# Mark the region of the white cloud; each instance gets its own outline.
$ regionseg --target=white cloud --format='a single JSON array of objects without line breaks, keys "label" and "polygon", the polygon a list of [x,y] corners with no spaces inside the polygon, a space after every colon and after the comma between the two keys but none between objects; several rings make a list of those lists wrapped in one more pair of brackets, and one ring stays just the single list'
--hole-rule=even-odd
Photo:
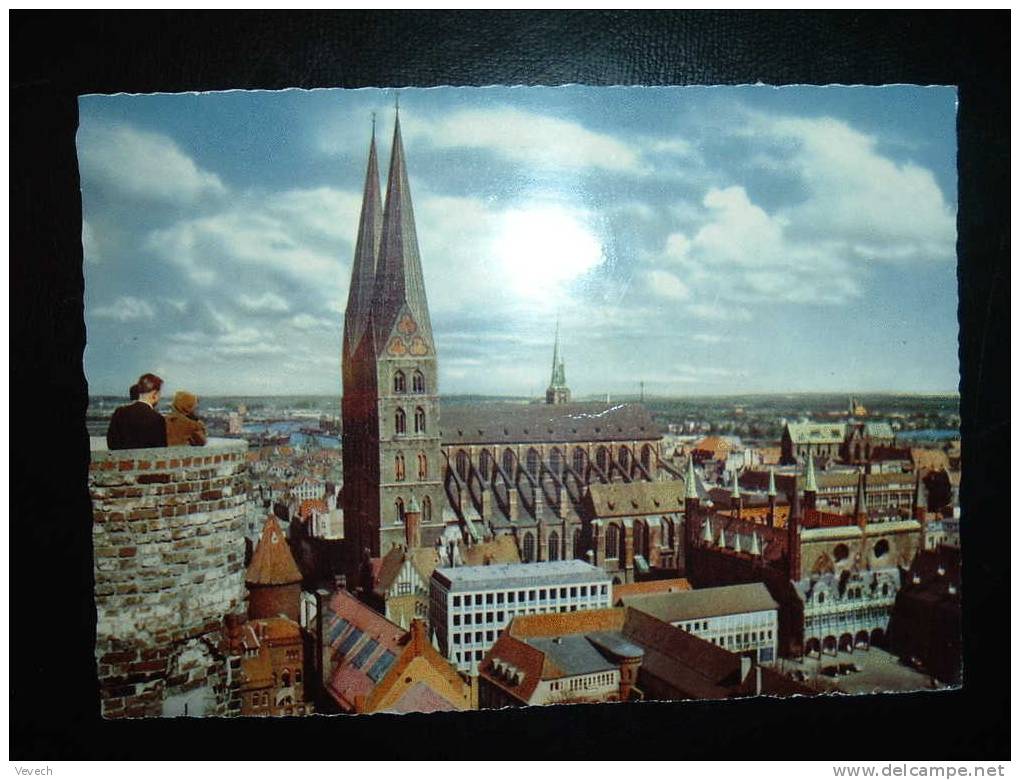
[{"label": "white cloud", "polygon": [[156,314],[151,304],[144,300],[131,296],[121,296],[116,301],[109,305],[97,307],[92,313],[94,317],[116,320],[120,322],[128,322],[140,320],[152,320]]},{"label": "white cloud", "polygon": [[689,288],[671,272],[657,269],[645,272],[644,279],[646,287],[650,294],[667,300],[678,301],[687,300],[690,296]]},{"label": "white cloud", "polygon": [[339,328],[339,322],[323,318],[313,316],[306,313],[302,313],[295,316],[289,320],[290,325],[300,330],[317,330],[335,328]]},{"label": "white cloud", "polygon": [[190,203],[203,196],[217,196],[226,193],[226,188],[216,174],[203,170],[168,136],[124,124],[91,121],[82,125],[77,137],[78,153],[83,181],[87,184],[98,182],[109,185],[128,197]]},{"label": "white cloud", "polygon": [[579,123],[511,107],[463,109],[436,120],[415,117],[401,123],[406,137],[412,139],[423,138],[438,147],[473,148],[485,149],[515,161],[532,166],[548,168],[583,169],[592,168],[615,172],[643,173],[649,171],[636,148],[610,135],[589,130]]},{"label": "white cloud", "polygon": [[752,319],[751,314],[744,308],[738,308],[734,306],[725,306],[718,303],[711,304],[707,303],[696,303],[686,307],[686,312],[693,317],[704,320],[717,322],[726,321],[747,322]]},{"label": "white cloud", "polygon": [[272,292],[267,291],[259,295],[252,295],[242,294],[238,296],[237,301],[241,308],[250,313],[256,314],[261,313],[285,313],[289,311],[290,307],[287,301],[280,296]]},{"label": "white cloud", "polygon": [[862,259],[895,262],[941,262],[955,259],[955,207],[947,202],[931,171],[910,162],[897,163],[878,152],[878,138],[859,131],[844,122],[830,118],[762,118],[754,125],[768,136],[791,143],[793,151],[783,165],[799,175],[809,194],[803,202],[782,212],[794,234],[807,240],[839,241]]},{"label": "white cloud", "polygon": [[95,265],[101,263],[101,256],[99,248],[99,243],[94,229],[91,223],[87,219],[83,219],[82,230],[82,241],[84,262]]},{"label": "white cloud", "polygon": [[181,220],[168,227],[152,231],[146,242],[146,247],[166,260],[181,267],[192,281],[205,287],[246,272],[269,271],[285,275],[320,289],[329,290],[328,283],[345,279],[357,226],[359,196],[326,188],[265,194],[250,193],[230,208],[211,215]]}]

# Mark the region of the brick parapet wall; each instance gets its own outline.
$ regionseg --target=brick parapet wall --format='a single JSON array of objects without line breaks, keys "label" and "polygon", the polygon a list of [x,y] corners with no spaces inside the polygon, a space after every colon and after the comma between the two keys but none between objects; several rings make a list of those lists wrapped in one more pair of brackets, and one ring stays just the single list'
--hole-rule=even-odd
[{"label": "brick parapet wall", "polygon": [[167,696],[207,687],[211,692],[206,714],[228,714],[231,709],[229,660],[220,651],[223,616],[245,610],[244,561],[244,523],[247,494],[246,441],[214,438],[206,446],[107,451],[100,440],[93,439],[89,484],[93,507],[93,537],[97,627],[96,650],[103,714],[109,717],[160,715]]}]

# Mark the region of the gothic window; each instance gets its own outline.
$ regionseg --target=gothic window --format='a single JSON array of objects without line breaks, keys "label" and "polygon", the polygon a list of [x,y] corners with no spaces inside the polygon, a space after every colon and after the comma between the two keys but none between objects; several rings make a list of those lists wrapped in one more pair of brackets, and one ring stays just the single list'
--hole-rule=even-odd
[{"label": "gothic window", "polygon": [[456,470],[462,480],[467,480],[469,471],[469,457],[466,451],[462,449],[457,452],[455,460]]},{"label": "gothic window", "polygon": [[621,467],[625,473],[629,471],[630,459],[630,452],[626,446],[620,448],[618,455],[619,462]]},{"label": "gothic window", "polygon": [[426,429],[425,412],[423,408],[419,407],[415,409],[415,433],[424,433]]},{"label": "gothic window", "polygon": [[482,450],[479,457],[479,469],[482,479],[489,480],[491,476],[491,466],[492,456],[488,450]]},{"label": "gothic window", "polygon": [[398,408],[395,413],[395,434],[402,434],[406,433],[406,415],[403,409]]},{"label": "gothic window", "polygon": [[642,447],[641,454],[641,461],[642,465],[647,471],[651,472],[651,467],[652,449],[650,445],[646,444]]},{"label": "gothic window", "polygon": [[402,498],[398,497],[395,501],[396,517],[396,521],[401,524],[404,520],[404,502]]},{"label": "gothic window", "polygon": [[548,561],[557,561],[560,557],[560,552],[559,548],[560,542],[559,536],[557,532],[554,531],[550,533],[548,541]]},{"label": "gothic window", "polygon": [[649,539],[648,526],[642,521],[636,521],[634,524],[634,533],[635,553],[640,554],[647,560],[649,556],[648,549],[648,543]]},{"label": "gothic window", "polygon": [[604,446],[600,446],[597,450],[596,455],[596,463],[598,467],[602,472],[606,472],[608,464],[608,451]]},{"label": "gothic window", "polygon": [[405,478],[405,462],[404,455],[398,452],[395,456],[395,477],[396,481],[403,481]]},{"label": "gothic window", "polygon": [[620,540],[620,535],[618,526],[611,524],[607,527],[606,536],[606,551],[605,553],[607,558],[618,558],[623,557],[619,554]]},{"label": "gothic window", "polygon": [[425,393],[425,378],[421,371],[416,370],[412,376],[412,389],[414,393],[419,394]]},{"label": "gothic window", "polygon": [[557,448],[553,448],[550,453],[549,461],[552,472],[558,477],[562,477],[563,460],[561,451]]},{"label": "gothic window", "polygon": [[674,547],[675,542],[674,533],[674,526],[671,520],[667,518],[662,518],[662,545],[670,549]]},{"label": "gothic window", "polygon": [[508,448],[504,450],[502,457],[502,463],[503,469],[510,478],[512,479],[514,475],[513,464],[514,466],[514,454],[512,449]]},{"label": "gothic window", "polygon": [[529,532],[525,534],[523,541],[523,549],[522,554],[523,562],[527,563],[534,561],[535,545],[533,533]]},{"label": "gothic window", "polygon": [[406,380],[405,375],[402,370],[397,370],[394,375],[393,380],[393,393],[406,393]]},{"label": "gothic window", "polygon": [[573,454],[573,469],[579,475],[583,477],[584,473],[586,458],[585,451],[580,447],[575,447]]},{"label": "gothic window", "polygon": [[282,673],[281,677],[281,681],[282,687],[289,687],[291,683],[291,677],[290,670],[285,668]]},{"label": "gothic window", "polygon": [[534,448],[530,448],[527,454],[527,470],[531,476],[537,478],[539,473],[540,455]]},{"label": "gothic window", "polygon": [[425,496],[422,502],[422,522],[426,524],[431,523],[432,508],[431,501],[429,496]]},{"label": "gothic window", "polygon": [[428,478],[428,462],[426,454],[424,452],[420,452],[417,457],[418,461],[418,480],[424,480]]},{"label": "gothic window", "polygon": [[581,558],[581,528],[574,529],[573,538],[573,547],[572,551],[575,558]]}]

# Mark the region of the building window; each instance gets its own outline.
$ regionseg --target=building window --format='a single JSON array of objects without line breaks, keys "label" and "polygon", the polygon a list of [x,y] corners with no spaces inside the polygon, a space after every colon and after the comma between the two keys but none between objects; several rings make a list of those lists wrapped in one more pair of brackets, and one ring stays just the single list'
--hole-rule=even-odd
[{"label": "building window", "polygon": [[675,544],[674,525],[672,521],[666,518],[663,518],[662,523],[662,545],[670,549],[674,548]]},{"label": "building window", "polygon": [[422,522],[426,524],[431,522],[432,508],[431,501],[429,496],[425,496],[422,502]]},{"label": "building window", "polygon": [[455,626],[459,626],[460,624],[460,615],[454,613],[453,618],[453,625]]},{"label": "building window", "polygon": [[621,467],[625,473],[629,473],[630,459],[630,453],[627,447],[624,446],[619,449],[618,456],[619,462]]},{"label": "building window", "polygon": [[396,481],[404,481],[405,477],[405,462],[404,455],[398,452],[395,456],[395,477]]},{"label": "building window", "polygon": [[418,480],[426,480],[428,476],[428,460],[426,454],[422,452],[420,452],[417,457],[418,461]]},{"label": "building window", "polygon": [[426,427],[425,412],[423,408],[417,407],[415,411],[415,433],[422,433],[426,432]]},{"label": "building window", "polygon": [[395,501],[396,515],[396,521],[400,523],[404,522],[404,502],[402,498],[398,497]]},{"label": "building window", "polygon": [[610,524],[607,528],[606,535],[606,558],[622,558],[620,547],[621,537],[618,526],[614,524]]},{"label": "building window", "polygon": [[552,471],[557,477],[561,477],[562,475],[563,460],[561,451],[557,448],[553,448],[550,453],[549,464]]},{"label": "building window", "polygon": [[425,393],[425,378],[421,371],[416,370],[412,377],[412,388],[414,393],[419,394]]},{"label": "building window", "polygon": [[539,473],[540,457],[538,452],[534,448],[530,448],[527,454],[527,469],[529,473],[533,478],[537,478]]},{"label": "building window", "polygon": [[393,389],[394,393],[406,393],[406,379],[403,371],[399,370],[395,372],[393,379]]},{"label": "building window", "polygon": [[469,467],[469,457],[466,451],[462,449],[457,451],[455,458],[455,464],[456,470],[461,479],[466,481],[468,479]]},{"label": "building window", "polygon": [[460,596],[454,596],[453,599],[453,606],[455,607],[459,607],[460,605]]},{"label": "building window", "polygon": [[534,561],[535,545],[534,535],[530,532],[527,532],[524,537],[523,542],[523,549],[522,554],[523,562],[527,563]]},{"label": "building window", "polygon": [[608,451],[604,446],[600,446],[596,452],[596,463],[599,469],[603,472],[607,472],[608,462]]},{"label": "building window", "polygon": [[882,558],[889,553],[890,547],[889,542],[885,539],[881,539],[874,545],[874,554],[876,558]]},{"label": "building window", "polygon": [[650,445],[646,444],[642,447],[641,454],[641,462],[646,471],[651,472],[651,463],[652,449]]},{"label": "building window", "polygon": [[504,450],[502,457],[502,466],[504,471],[508,477],[513,478],[514,474],[514,454],[512,449],[508,448]]},{"label": "building window", "polygon": [[550,533],[548,543],[548,561],[558,561],[560,557],[560,542],[558,534],[554,531]]},{"label": "building window", "polygon": [[491,469],[492,457],[490,453],[487,449],[483,449],[479,456],[479,472],[483,480],[489,480],[491,477]]},{"label": "building window", "polygon": [[395,413],[394,421],[396,434],[402,434],[406,433],[406,414],[402,408],[398,408]]},{"label": "building window", "polygon": [[580,447],[575,447],[573,454],[573,469],[579,475],[583,477],[585,468],[586,454],[584,450]]}]

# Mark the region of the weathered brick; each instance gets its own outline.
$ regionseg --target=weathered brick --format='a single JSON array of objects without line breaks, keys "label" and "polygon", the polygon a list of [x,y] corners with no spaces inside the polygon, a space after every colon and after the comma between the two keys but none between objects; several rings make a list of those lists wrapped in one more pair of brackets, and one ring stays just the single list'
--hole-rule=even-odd
[{"label": "weathered brick", "polygon": [[124,547],[119,550],[119,556],[122,558],[132,557],[136,555],[137,551],[137,547]]},{"label": "weathered brick", "polygon": [[168,483],[172,481],[172,475],[164,472],[156,472],[152,473],[139,475],[136,480],[138,484]]},{"label": "weathered brick", "polygon": [[123,460],[119,462],[119,471],[126,471],[134,469],[135,462],[131,460]]}]

